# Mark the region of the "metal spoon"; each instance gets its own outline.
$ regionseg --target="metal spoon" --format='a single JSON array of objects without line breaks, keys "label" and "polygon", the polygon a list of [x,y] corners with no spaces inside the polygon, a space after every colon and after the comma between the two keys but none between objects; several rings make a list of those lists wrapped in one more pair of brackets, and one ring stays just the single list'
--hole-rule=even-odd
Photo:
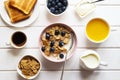
[{"label": "metal spoon", "polygon": [[71,31],[71,36],[72,42],[70,47],[65,56],[65,60],[63,64],[62,72],[61,75],[60,80],[63,80],[64,70],[67,58],[67,55],[69,51],[71,52],[70,48],[71,49],[73,45],[73,33]]},{"label": "metal spoon", "polygon": [[90,2],[90,1],[84,3],[84,4],[91,3],[89,4],[94,3],[102,1],[105,1],[103,0],[96,0],[98,1],[94,1]]}]

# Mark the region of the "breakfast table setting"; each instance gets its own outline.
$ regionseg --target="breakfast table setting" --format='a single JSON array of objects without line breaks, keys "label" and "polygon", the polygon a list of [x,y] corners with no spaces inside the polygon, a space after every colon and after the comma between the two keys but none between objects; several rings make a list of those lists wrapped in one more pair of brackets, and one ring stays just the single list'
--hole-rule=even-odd
[{"label": "breakfast table setting", "polygon": [[120,0],[0,0],[0,58],[0,80],[57,80],[114,80],[120,80]]}]

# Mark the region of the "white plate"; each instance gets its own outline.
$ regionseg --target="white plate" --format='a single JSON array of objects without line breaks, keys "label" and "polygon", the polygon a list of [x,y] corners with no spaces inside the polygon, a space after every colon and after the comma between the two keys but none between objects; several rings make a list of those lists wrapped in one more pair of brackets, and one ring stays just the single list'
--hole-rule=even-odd
[{"label": "white plate", "polygon": [[37,18],[39,16],[40,8],[40,0],[37,0],[37,2],[32,12],[32,14],[28,19],[15,23],[11,23],[11,21],[7,12],[5,8],[4,3],[5,0],[3,0],[1,5],[0,8],[0,13],[2,18],[8,25],[16,27],[24,27],[28,26],[34,22]]}]

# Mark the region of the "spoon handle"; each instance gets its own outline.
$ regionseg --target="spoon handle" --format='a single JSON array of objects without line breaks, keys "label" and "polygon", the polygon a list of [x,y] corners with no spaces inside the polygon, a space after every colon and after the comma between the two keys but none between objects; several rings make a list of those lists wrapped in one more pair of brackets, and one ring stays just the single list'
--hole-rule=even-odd
[{"label": "spoon handle", "polygon": [[73,45],[73,33],[71,32],[72,43],[71,43],[70,47],[65,56],[65,61],[63,63],[62,71],[61,75],[60,80],[63,80],[63,78],[65,67],[66,62],[68,54],[68,52],[71,52],[70,48],[71,49]]},{"label": "spoon handle", "polygon": [[105,1],[103,0],[99,0],[91,2],[92,3],[100,2],[101,1]]}]

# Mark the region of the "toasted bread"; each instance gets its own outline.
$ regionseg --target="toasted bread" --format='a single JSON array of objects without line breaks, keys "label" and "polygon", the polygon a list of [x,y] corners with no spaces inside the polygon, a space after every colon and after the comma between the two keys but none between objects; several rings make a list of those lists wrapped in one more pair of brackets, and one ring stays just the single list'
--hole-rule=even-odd
[{"label": "toasted bread", "polygon": [[23,13],[28,14],[31,12],[34,7],[35,3],[36,5],[37,0],[8,0],[10,1],[10,5],[22,11]]},{"label": "toasted bread", "polygon": [[9,3],[9,1],[5,1],[4,3],[6,10],[7,11],[12,23],[14,23],[25,19],[29,18],[31,14],[25,15],[27,14],[25,14],[19,10],[10,6]]}]

